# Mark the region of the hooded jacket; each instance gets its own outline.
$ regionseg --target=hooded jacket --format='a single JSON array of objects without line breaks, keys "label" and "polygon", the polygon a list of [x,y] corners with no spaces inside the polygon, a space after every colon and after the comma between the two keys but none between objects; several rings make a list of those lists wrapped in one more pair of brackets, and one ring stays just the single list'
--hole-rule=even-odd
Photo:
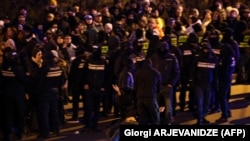
[{"label": "hooded jacket", "polygon": [[152,63],[150,59],[146,59],[141,70],[140,68],[135,74],[135,79],[134,90],[136,94],[136,98],[138,99],[145,98],[157,98],[157,100],[159,95],[161,83],[161,77],[160,73],[156,70],[152,68]]},{"label": "hooded jacket", "polygon": [[202,51],[200,55],[196,57],[192,66],[191,78],[194,84],[196,85],[205,86],[207,85],[216,83],[218,81],[216,80],[218,65],[218,58],[213,54],[209,43],[205,42],[204,41],[201,45],[202,47]]},{"label": "hooded jacket", "polygon": [[154,68],[160,72],[162,79],[162,84],[160,85],[170,85],[174,86],[176,85],[178,80],[179,80],[180,74],[180,70],[178,60],[175,56],[168,53],[169,49],[169,47],[167,43],[165,42],[161,42],[158,47],[158,53],[156,53],[151,57],[153,64],[153,68]]}]

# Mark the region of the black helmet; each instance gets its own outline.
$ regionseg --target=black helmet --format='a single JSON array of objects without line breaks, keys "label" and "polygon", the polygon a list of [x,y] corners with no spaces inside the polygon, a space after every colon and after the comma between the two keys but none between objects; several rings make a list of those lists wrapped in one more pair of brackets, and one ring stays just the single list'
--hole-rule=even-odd
[{"label": "black helmet", "polygon": [[195,33],[191,33],[188,35],[187,42],[188,43],[198,43],[199,39],[197,34]]},{"label": "black helmet", "polygon": [[233,35],[233,30],[230,28],[226,28],[224,31],[224,36],[223,37],[227,39],[232,37]]},{"label": "black helmet", "polygon": [[160,42],[158,46],[158,53],[161,57],[165,57],[168,53],[169,49],[169,44],[166,42]]},{"label": "black helmet", "polygon": [[14,64],[18,63],[19,55],[16,51],[10,50],[12,51],[9,51],[5,52],[4,57],[5,55],[5,61],[9,63],[16,63]]},{"label": "black helmet", "polygon": [[201,45],[202,53],[205,55],[210,55],[211,53],[211,44],[210,46],[209,42],[204,41],[199,45]]},{"label": "black helmet", "polygon": [[98,45],[93,45],[92,47],[92,51],[94,58],[100,58],[101,56],[101,47]]}]

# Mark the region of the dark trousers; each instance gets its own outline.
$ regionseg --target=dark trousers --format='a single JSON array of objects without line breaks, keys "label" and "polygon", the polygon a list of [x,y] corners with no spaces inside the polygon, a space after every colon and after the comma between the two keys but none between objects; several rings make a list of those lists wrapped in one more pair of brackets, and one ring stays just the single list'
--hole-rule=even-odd
[{"label": "dark trousers", "polygon": [[250,49],[248,48],[240,48],[240,58],[236,65],[237,78],[236,79],[237,82],[235,83],[239,83],[243,84],[247,83],[248,76],[247,76],[249,72],[248,68],[249,68],[248,64],[249,66],[250,54]]},{"label": "dark trousers", "polygon": [[219,86],[219,99],[221,107],[222,113],[222,117],[224,118],[228,118],[229,116],[230,111],[229,102],[229,98],[230,94],[229,96],[231,86],[231,82],[226,82],[220,81]]},{"label": "dark trousers", "polygon": [[84,100],[85,114],[84,116],[85,120],[86,128],[96,128],[98,125],[98,123],[100,115],[100,105],[102,98],[104,92],[100,90],[86,90],[84,94]]},{"label": "dark trousers", "polygon": [[58,109],[58,101],[56,100],[52,101],[38,101],[37,104],[37,111],[38,121],[40,124],[39,123],[40,133],[41,135],[45,136],[49,135],[50,131],[59,132],[61,123],[60,121]]},{"label": "dark trousers", "polygon": [[189,81],[188,77],[182,77],[180,82],[181,82],[180,94],[179,98],[180,104],[180,108],[184,110],[186,103],[186,94],[189,90],[188,86],[189,82]]},{"label": "dark trousers", "polygon": [[60,98],[58,101],[58,110],[59,116],[61,123],[65,123],[65,112],[64,103],[64,99]]},{"label": "dark trousers", "polygon": [[196,100],[197,110],[197,119],[203,119],[206,115],[208,111],[209,106],[211,97],[211,85],[209,84],[205,84],[207,85],[195,85],[194,87]]},{"label": "dark trousers", "polygon": [[5,99],[3,102],[4,107],[3,110],[2,117],[3,115],[3,132],[4,136],[8,136],[13,133],[12,129],[15,129],[15,133],[19,134],[23,134],[24,133],[25,123],[25,100],[23,96],[22,98],[18,98],[9,100]]},{"label": "dark trousers", "polygon": [[159,107],[158,102],[156,98],[140,98],[138,99],[137,100],[137,109],[139,121],[139,124],[144,125],[151,124],[156,125],[160,123],[160,118]]},{"label": "dark trousers", "polygon": [[[83,96],[84,90],[83,92],[82,86],[78,85],[74,85],[74,87],[73,85],[71,90],[72,96],[72,111],[73,109],[72,119],[76,119],[80,118],[78,117],[79,107],[79,103],[82,102],[83,102],[84,97]],[[81,95],[82,99],[82,101],[80,98]]]}]

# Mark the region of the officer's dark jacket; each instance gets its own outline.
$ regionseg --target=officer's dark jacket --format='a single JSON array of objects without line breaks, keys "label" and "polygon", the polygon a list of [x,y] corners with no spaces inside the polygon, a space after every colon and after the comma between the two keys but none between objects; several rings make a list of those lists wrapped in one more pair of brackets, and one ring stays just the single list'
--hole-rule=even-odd
[{"label": "officer's dark jacket", "polygon": [[237,64],[238,60],[239,62],[240,56],[239,43],[234,39],[232,35],[233,33],[231,32],[234,32],[230,29],[225,29],[225,34],[224,32],[223,38],[221,42],[222,43],[226,43],[230,44],[233,49],[234,53],[234,56]]},{"label": "officer's dark jacket", "polygon": [[61,67],[55,64],[54,65],[50,65],[46,66],[42,69],[41,76],[41,78],[42,82],[40,87],[42,88],[41,94],[40,92],[38,95],[38,100],[43,101],[49,101],[58,100],[60,92],[62,87],[65,83],[66,79],[64,73],[63,75],[63,71]]},{"label": "officer's dark jacket", "polygon": [[231,82],[232,80],[232,75],[234,72],[236,64],[236,61],[234,57],[234,53],[232,47],[231,49],[230,45],[226,44],[227,45],[223,45],[222,48],[221,54],[219,60],[218,76],[220,81],[227,82]]},{"label": "officer's dark jacket", "polygon": [[68,86],[69,88],[73,86],[71,85],[79,85],[83,84],[84,76],[83,77],[84,73],[84,67],[87,59],[84,55],[80,55],[73,60],[72,63],[70,67],[70,69],[68,77]]},{"label": "officer's dark jacket", "polygon": [[193,82],[193,84],[202,86],[210,84],[214,84],[217,82],[216,78],[218,71],[218,59],[212,52],[210,48],[210,52],[206,54],[202,53],[197,56],[196,57],[193,64],[192,65],[191,79]]},{"label": "officer's dark jacket", "polygon": [[11,99],[24,98],[25,90],[27,83],[27,77],[24,70],[20,66],[6,65],[8,66],[4,66],[1,71],[2,78],[1,79],[2,83],[1,84],[1,88],[3,93],[4,98],[9,99]]},{"label": "officer's dark jacket", "polygon": [[95,89],[99,90],[106,87],[106,83],[105,82],[107,74],[107,64],[106,60],[101,58],[102,57],[96,58],[93,56],[95,55],[91,55],[87,62],[86,61],[84,69],[85,73],[84,78],[85,78],[84,83],[89,85],[90,89]]},{"label": "officer's dark jacket", "polygon": [[181,65],[182,72],[186,74],[187,73],[188,75],[191,69],[190,68],[192,67],[190,67],[195,56],[194,49],[196,48],[193,46],[198,46],[198,44],[194,43],[186,43],[179,47],[181,51],[182,55],[182,67]]}]

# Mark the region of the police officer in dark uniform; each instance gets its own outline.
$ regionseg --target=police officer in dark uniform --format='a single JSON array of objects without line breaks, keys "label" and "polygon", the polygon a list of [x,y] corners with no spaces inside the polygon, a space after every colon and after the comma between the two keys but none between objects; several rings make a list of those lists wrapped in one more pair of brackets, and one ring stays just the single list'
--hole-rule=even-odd
[{"label": "police officer in dark uniform", "polygon": [[70,121],[72,121],[79,122],[78,115],[79,111],[79,107],[80,97],[81,97],[83,101],[84,97],[83,85],[84,76],[83,78],[84,72],[84,67],[88,56],[86,53],[82,53],[82,54],[76,57],[72,62],[69,73],[68,78],[68,89],[72,96],[72,116]]},{"label": "police officer in dark uniform", "polygon": [[217,80],[215,80],[217,74],[218,62],[217,58],[213,55],[212,54],[211,47],[209,43],[207,42],[202,42],[201,45],[201,51],[200,55],[196,57],[192,66],[191,79],[193,84],[190,84],[194,87],[196,106],[197,106],[196,111],[197,125],[207,124],[210,122],[205,119],[206,114],[207,116],[208,108],[210,103],[210,99],[213,85],[216,85]]},{"label": "police officer in dark uniform", "polygon": [[38,121],[41,123],[39,129],[40,127],[40,134],[38,137],[44,138],[48,138],[50,136],[50,132],[52,131],[57,135],[59,134],[60,130],[61,123],[58,110],[59,110],[58,105],[58,103],[60,95],[60,91],[65,84],[66,80],[65,76],[61,67],[57,65],[54,59],[52,52],[47,52],[45,60],[46,60],[46,64],[40,69],[42,69],[40,73],[40,79],[42,82],[40,87],[42,88],[40,93],[38,93],[37,98],[37,110]]},{"label": "police officer in dark uniform", "polygon": [[93,46],[92,47],[92,51],[93,53],[89,58],[85,65],[85,72],[84,79],[85,77],[84,84],[84,100],[85,116],[84,114],[85,120],[85,126],[82,131],[83,132],[88,132],[91,128],[95,131],[99,131],[98,126],[99,117],[100,111],[100,105],[107,86],[106,82],[107,70],[107,63],[105,59],[101,58],[101,51],[100,46],[95,45]]},{"label": "police officer in dark uniform", "polygon": [[222,113],[220,118],[215,121],[218,123],[228,122],[227,121],[227,119],[231,116],[229,100],[230,96],[230,91],[232,80],[232,74],[234,73],[235,67],[235,61],[234,54],[233,50],[229,44],[224,44],[222,47],[221,54],[219,60],[219,69],[218,73],[219,73],[218,77],[219,87],[218,94],[219,102],[221,106]]},{"label": "police officer in dark uniform", "polygon": [[179,49],[181,50],[182,56],[181,74],[180,77],[180,94],[179,98],[180,104],[180,110],[183,111],[184,111],[186,104],[186,94],[188,91],[189,97],[188,106],[189,110],[193,111],[194,109],[194,96],[193,92],[190,88],[190,77],[191,69],[190,65],[191,65],[195,56],[194,49],[198,47],[196,46],[199,46],[198,41],[198,36],[194,33],[190,33],[188,36],[187,42],[180,46]]},{"label": "police officer in dark uniform", "polygon": [[[236,81],[238,78],[238,81],[241,76],[239,76],[243,74],[237,72],[240,70],[238,68],[241,54],[240,51],[239,43],[237,42],[233,36],[233,30],[230,28],[226,28],[221,32],[223,33],[223,37],[221,41],[221,43],[224,43],[222,44],[226,43],[230,44],[233,49],[234,53],[234,55],[236,63],[236,68],[235,72],[237,73],[237,77]],[[239,80],[238,82],[240,83]]]},{"label": "police officer in dark uniform", "polygon": [[248,43],[248,42],[250,38],[250,30],[248,26],[246,21],[242,20],[241,20],[237,22],[236,33],[234,34],[238,35],[234,37],[235,39],[239,44],[240,56],[237,67],[238,73],[237,78],[237,82],[240,83],[246,83],[248,80],[248,71],[249,73],[248,66],[248,62],[250,59],[250,47]]},{"label": "police officer in dark uniform", "polygon": [[146,41],[143,37],[143,30],[141,29],[137,29],[136,32],[136,38],[133,43],[133,56],[132,56],[134,64],[135,64],[135,69],[137,70],[141,68],[146,57],[146,55],[144,51],[142,50],[143,48],[143,46]]},{"label": "police officer in dark uniform", "polygon": [[[211,48],[214,55],[219,59],[221,55],[222,47],[222,43],[220,41],[220,34],[219,30],[217,30],[212,26],[210,26],[210,29],[208,28],[206,33],[205,33],[207,37],[204,38],[208,39],[209,43],[211,44]],[[211,113],[218,112],[220,111],[220,107],[218,95],[219,95],[218,88],[218,86],[214,86],[213,90],[212,88],[212,93],[209,109],[210,109],[209,112]],[[217,77],[219,77],[218,75]]]},{"label": "police officer in dark uniform", "polygon": [[2,78],[2,82],[1,88],[2,92],[1,99],[3,99],[3,130],[4,140],[9,141],[13,139],[11,134],[15,133],[18,139],[22,139],[24,134],[25,122],[25,90],[27,82],[27,77],[25,74],[25,72],[19,63],[19,56],[17,52],[11,50],[4,52],[3,64],[1,72]]},{"label": "police officer in dark uniform", "polygon": [[[168,43],[169,47],[169,53],[173,55],[177,58],[179,66],[180,69],[181,67],[183,58],[182,60],[182,54],[180,48],[178,48],[177,36],[174,32],[174,29],[168,26],[167,26],[165,30],[165,36],[160,40],[165,41]],[[176,116],[176,106],[177,104],[176,93],[179,87],[180,83],[180,77],[176,84],[177,85],[173,86],[173,94],[174,92],[173,97],[173,116]]]},{"label": "police officer in dark uniform", "polygon": [[115,62],[118,56],[118,49],[120,46],[120,39],[118,35],[117,36],[113,30],[113,25],[110,23],[106,23],[104,26],[104,30],[99,32],[98,36],[99,38],[99,40],[98,41],[101,46],[102,53],[102,57],[105,58],[108,63],[107,71],[108,71],[107,83],[108,87],[107,87],[105,96],[104,97],[102,102],[103,104],[103,113],[102,111],[103,116],[108,116],[109,113],[111,113],[113,107],[115,102],[114,97],[115,97],[115,93],[112,87],[112,84],[115,83],[116,79],[114,72]]}]

